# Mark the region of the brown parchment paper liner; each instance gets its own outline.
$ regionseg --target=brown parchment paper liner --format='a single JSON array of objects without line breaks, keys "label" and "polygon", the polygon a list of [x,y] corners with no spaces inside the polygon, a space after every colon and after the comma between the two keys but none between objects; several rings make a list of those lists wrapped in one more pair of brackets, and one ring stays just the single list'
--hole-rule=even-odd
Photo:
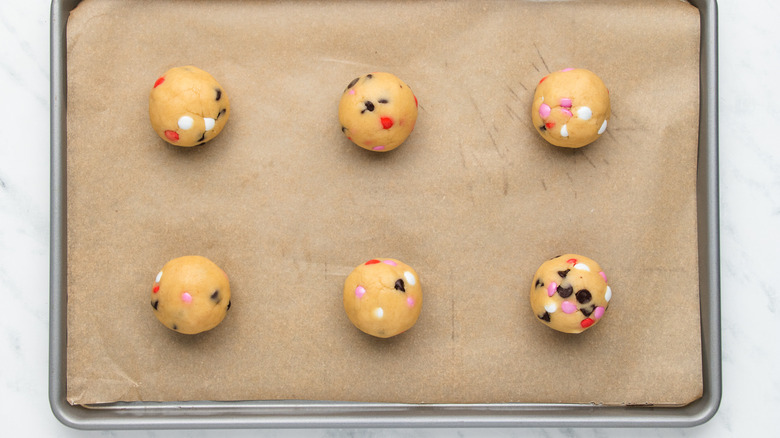
[{"label": "brown parchment paper liner", "polygon": [[[540,402],[681,405],[698,398],[702,391],[697,264],[695,187],[698,120],[698,10],[678,0],[558,2],[484,1],[150,1],[86,0],[72,13],[68,26],[68,402],[75,404],[134,401],[305,399],[404,402]],[[589,68],[601,76],[612,95],[613,115],[605,136],[582,150],[563,150],[544,143],[529,122],[534,85],[548,72],[568,67]],[[156,78],[172,66],[196,64],[216,77],[231,98],[232,115],[222,134],[204,146],[188,149],[172,147],[157,137],[148,122],[147,96]],[[375,257],[395,257],[413,266],[421,276],[425,297],[422,315],[413,330],[389,340],[374,339],[353,328],[342,310],[341,293],[345,276],[358,264]],[[536,321],[527,299],[534,271],[546,259],[565,252],[581,253],[597,260],[606,271],[615,294],[604,321],[582,335],[561,335]],[[163,327],[152,314],[148,297],[156,274],[168,259],[187,254],[205,255],[229,273],[234,306],[220,327],[199,336],[180,335]],[[372,71],[390,71],[411,85],[421,104],[418,124],[407,142],[392,153],[376,154],[357,148],[342,136],[335,108],[349,80]]]}]

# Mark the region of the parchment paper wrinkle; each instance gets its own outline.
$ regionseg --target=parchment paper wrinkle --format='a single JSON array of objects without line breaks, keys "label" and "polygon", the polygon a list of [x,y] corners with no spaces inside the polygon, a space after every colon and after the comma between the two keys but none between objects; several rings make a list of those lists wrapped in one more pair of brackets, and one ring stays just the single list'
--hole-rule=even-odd
[{"label": "parchment paper wrinkle", "polygon": [[[71,15],[68,25],[68,331],[67,380],[69,402],[304,399],[423,403],[492,403],[515,402],[683,405],[702,394],[695,189],[698,123],[699,19],[698,10],[678,0],[537,2],[517,1],[150,1],[84,0]],[[602,77],[612,95],[613,117],[603,138],[581,150],[563,150],[544,143],[529,122],[534,85],[549,72],[568,67],[589,68]],[[373,339],[353,328],[343,311],[340,294],[344,279],[354,266],[374,257],[395,257],[413,266],[420,275],[425,296],[423,312],[415,328],[390,340]],[[209,72],[221,83],[233,104],[229,123],[216,140],[192,149],[175,148],[158,139],[148,120],[148,94],[155,80],[170,67],[192,64]],[[537,322],[527,302],[532,276],[543,260],[567,252],[583,253],[601,263],[615,295],[603,322],[577,337],[559,334]],[[412,86],[421,106],[417,126],[405,144],[389,154],[376,154],[357,148],[341,135],[336,108],[341,93],[352,78],[373,71],[390,71]],[[206,255],[229,274],[233,293],[232,307],[221,326],[198,336],[180,335],[162,327],[151,312],[149,296],[155,275],[168,259],[189,254]]]}]

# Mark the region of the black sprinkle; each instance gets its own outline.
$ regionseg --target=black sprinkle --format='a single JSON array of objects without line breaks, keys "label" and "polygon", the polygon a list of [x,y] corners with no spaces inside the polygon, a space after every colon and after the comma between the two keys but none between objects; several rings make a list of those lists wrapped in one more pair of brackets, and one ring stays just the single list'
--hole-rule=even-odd
[{"label": "black sprinkle", "polygon": [[597,307],[594,305],[589,306],[591,307],[584,307],[579,310],[587,317],[591,315],[595,309]]},{"label": "black sprinkle", "polygon": [[388,102],[388,100],[386,99],[382,99],[378,100],[378,103],[383,104],[387,104]]},{"label": "black sprinkle", "polygon": [[351,88],[358,82],[360,78],[354,78],[349,84],[345,90],[345,91]]},{"label": "black sprinkle", "polygon": [[205,138],[206,132],[204,132],[202,136],[197,140],[197,142],[201,142],[205,140]]},{"label": "black sprinkle", "polygon": [[550,322],[550,316],[549,312],[545,312],[542,316],[539,316],[540,319],[547,322]]},{"label": "black sprinkle", "polygon": [[217,88],[216,90],[215,88],[216,94],[216,101],[219,101],[221,99],[222,93],[221,89]]},{"label": "black sprinkle", "polygon": [[537,279],[535,283],[535,288],[542,287],[544,286],[544,283],[539,279]]},{"label": "black sprinkle", "polygon": [[395,283],[394,287],[395,289],[400,291],[405,292],[405,289],[404,282],[402,279],[398,279]]},{"label": "black sprinkle", "polygon": [[566,278],[567,275],[570,271],[570,269],[567,269],[563,271],[558,271],[558,275],[562,278]]},{"label": "black sprinkle", "polygon": [[216,118],[217,119],[218,119],[226,113],[226,108],[225,110],[224,108],[220,110]]},{"label": "black sprinkle", "polygon": [[372,101],[367,101],[363,104],[365,104],[365,109],[361,111],[361,114],[365,112],[367,110],[371,112],[373,112],[375,108],[375,107]]},{"label": "black sprinkle", "polygon": [[158,310],[159,300],[156,300],[151,302],[151,306],[152,306],[154,310]]},{"label": "black sprinkle", "polygon": [[567,298],[572,295],[573,291],[573,287],[569,286],[565,288],[562,286],[558,286],[557,289],[557,293],[563,298]]},{"label": "black sprinkle", "polygon": [[229,301],[227,306],[226,310],[229,310],[231,306],[231,301]]},{"label": "black sprinkle", "polygon": [[221,300],[220,295],[219,297],[219,292],[220,291],[216,290],[211,294],[210,298],[218,304]]},{"label": "black sprinkle", "polygon": [[591,293],[586,289],[582,289],[575,294],[576,298],[579,303],[584,304],[590,301],[591,301],[592,297]]}]

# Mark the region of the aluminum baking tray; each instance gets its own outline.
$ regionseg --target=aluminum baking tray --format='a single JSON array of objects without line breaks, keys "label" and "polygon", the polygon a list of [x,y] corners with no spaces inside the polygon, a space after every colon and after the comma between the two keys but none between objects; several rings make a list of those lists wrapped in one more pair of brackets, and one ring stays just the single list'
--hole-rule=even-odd
[{"label": "aluminum baking tray", "polygon": [[691,4],[699,9],[701,26],[700,55],[700,113],[697,182],[698,243],[703,377],[703,397],[683,407],[625,406],[604,406],[588,404],[415,404],[309,401],[155,402],[114,403],[86,406],[72,406],[66,400],[67,311],[66,148],[67,69],[66,28],[69,14],[81,0],[53,0],[51,11],[51,198],[49,396],[53,414],[65,425],[81,429],[241,428],[282,428],[439,427],[689,427],[705,423],[717,413],[721,397],[720,278],[719,247],[717,61],[717,5],[715,0],[690,0]]}]

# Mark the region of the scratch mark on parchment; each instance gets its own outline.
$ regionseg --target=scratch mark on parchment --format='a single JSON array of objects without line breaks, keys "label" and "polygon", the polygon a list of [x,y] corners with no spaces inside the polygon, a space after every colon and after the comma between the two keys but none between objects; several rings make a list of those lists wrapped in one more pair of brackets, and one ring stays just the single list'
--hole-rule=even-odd
[{"label": "scratch mark on parchment", "polygon": [[540,179],[540,181],[545,192],[546,191],[548,190],[546,184],[543,179]]},{"label": "scratch mark on parchment", "polygon": [[596,166],[594,163],[588,156],[584,151],[580,150],[579,151],[582,155],[595,170]]},{"label": "scratch mark on parchment", "polygon": [[536,43],[533,43],[534,47],[545,68],[545,69],[549,74],[550,70],[548,66],[547,66],[546,62],[541,53]]},{"label": "scratch mark on parchment", "polygon": [[507,104],[508,105],[505,105],[509,114],[510,114],[510,117],[516,120],[521,120],[520,116]]}]

